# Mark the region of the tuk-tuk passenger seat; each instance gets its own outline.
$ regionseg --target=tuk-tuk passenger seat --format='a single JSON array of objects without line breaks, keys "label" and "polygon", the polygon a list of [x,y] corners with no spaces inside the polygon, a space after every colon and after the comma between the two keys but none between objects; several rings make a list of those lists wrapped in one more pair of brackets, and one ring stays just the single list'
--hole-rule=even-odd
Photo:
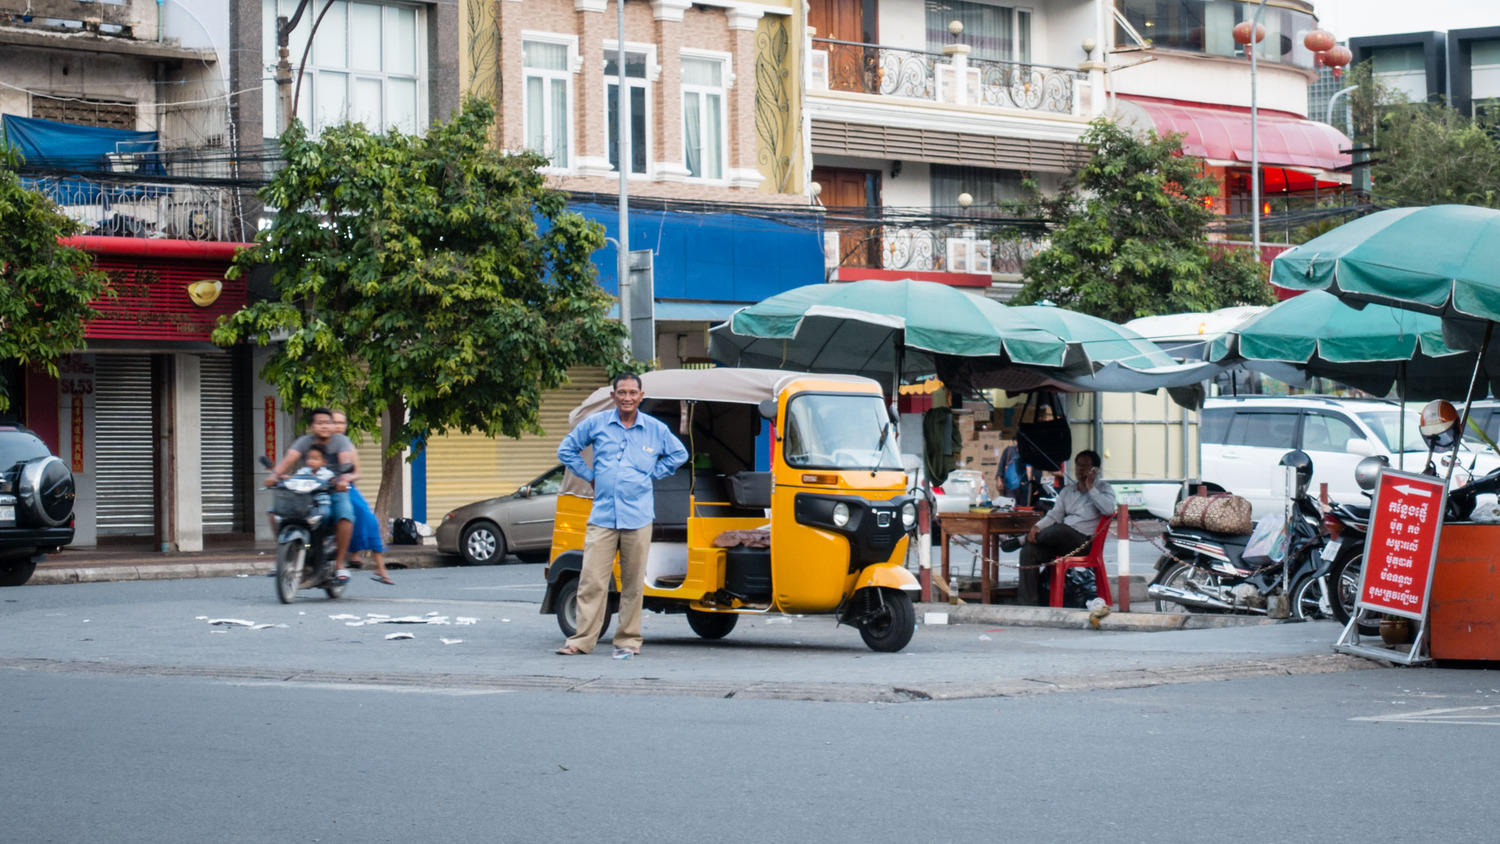
[{"label": "tuk-tuk passenger seat", "polygon": [[729,501],[738,508],[761,509],[769,508],[771,504],[772,472],[763,472],[742,471],[729,476]]}]

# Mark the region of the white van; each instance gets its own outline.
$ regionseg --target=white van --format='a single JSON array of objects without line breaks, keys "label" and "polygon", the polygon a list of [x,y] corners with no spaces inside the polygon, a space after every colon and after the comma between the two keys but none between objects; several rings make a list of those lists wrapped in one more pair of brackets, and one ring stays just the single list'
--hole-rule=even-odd
[{"label": "white van", "polygon": [[[1354,468],[1365,456],[1385,456],[1393,468],[1402,464],[1395,447],[1401,430],[1402,408],[1397,401],[1307,396],[1276,397],[1246,396],[1207,400],[1200,417],[1200,478],[1251,500],[1254,518],[1282,510],[1284,497],[1277,495],[1280,457],[1298,447],[1312,458],[1314,472],[1310,489],[1316,495],[1321,483],[1327,483],[1331,501],[1360,505],[1368,502],[1355,481]],[[1454,472],[1454,484],[1460,485],[1500,467],[1500,456],[1468,442],[1460,453],[1460,464]],[[1405,429],[1404,466],[1408,471],[1421,472],[1428,451],[1418,429],[1418,410],[1407,408]],[[1439,472],[1446,471],[1446,457],[1439,461]]]}]

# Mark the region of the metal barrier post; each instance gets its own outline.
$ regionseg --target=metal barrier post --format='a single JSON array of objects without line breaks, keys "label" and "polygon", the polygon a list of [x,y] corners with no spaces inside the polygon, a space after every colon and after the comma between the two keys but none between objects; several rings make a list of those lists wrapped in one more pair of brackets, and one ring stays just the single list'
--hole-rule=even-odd
[{"label": "metal barrier post", "polygon": [[931,517],[929,500],[925,496],[917,501],[917,528],[916,540],[918,544],[917,553],[919,569],[919,594],[926,601],[936,601],[936,596],[933,591],[931,572]]},{"label": "metal barrier post", "polygon": [[1117,507],[1117,551],[1118,607],[1121,612],[1130,612],[1130,585],[1129,510],[1127,505],[1122,504]]}]

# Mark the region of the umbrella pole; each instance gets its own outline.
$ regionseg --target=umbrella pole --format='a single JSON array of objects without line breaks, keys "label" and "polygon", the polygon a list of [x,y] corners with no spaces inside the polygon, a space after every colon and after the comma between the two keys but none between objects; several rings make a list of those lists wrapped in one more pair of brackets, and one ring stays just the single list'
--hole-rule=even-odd
[{"label": "umbrella pole", "polygon": [[1487,351],[1495,325],[1494,321],[1488,321],[1483,341],[1479,352],[1466,396],[1465,406],[1458,423],[1457,437],[1445,480],[1445,488],[1451,480],[1452,474],[1460,458],[1459,450],[1465,433],[1473,398],[1479,375],[1482,369],[1483,360]]},{"label": "umbrella pole", "polygon": [[1399,388],[1400,410],[1398,415],[1399,425],[1397,452],[1398,456],[1398,470],[1404,471],[1405,440],[1404,435],[1406,425],[1405,408],[1408,393],[1407,374],[1407,361],[1403,361],[1399,364],[1400,374]]}]

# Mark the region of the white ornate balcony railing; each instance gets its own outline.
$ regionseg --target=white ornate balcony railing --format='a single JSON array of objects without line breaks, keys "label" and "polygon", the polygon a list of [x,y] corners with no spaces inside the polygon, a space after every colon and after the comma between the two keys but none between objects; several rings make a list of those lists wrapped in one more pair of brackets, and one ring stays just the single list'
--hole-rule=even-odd
[{"label": "white ornate balcony railing", "polygon": [[815,37],[812,55],[811,86],[815,90],[832,90],[925,100],[942,103],[977,105],[1075,116],[1080,113],[1079,82],[1084,75],[1075,70],[1038,64],[969,59],[962,51],[951,55]]},{"label": "white ornate balcony railing", "polygon": [[1045,239],[1024,235],[993,237],[986,232],[966,227],[915,228],[887,226],[872,233],[879,238],[880,269],[921,272],[927,271],[981,274],[1002,274],[1019,275],[1025,262],[1046,246]]}]

